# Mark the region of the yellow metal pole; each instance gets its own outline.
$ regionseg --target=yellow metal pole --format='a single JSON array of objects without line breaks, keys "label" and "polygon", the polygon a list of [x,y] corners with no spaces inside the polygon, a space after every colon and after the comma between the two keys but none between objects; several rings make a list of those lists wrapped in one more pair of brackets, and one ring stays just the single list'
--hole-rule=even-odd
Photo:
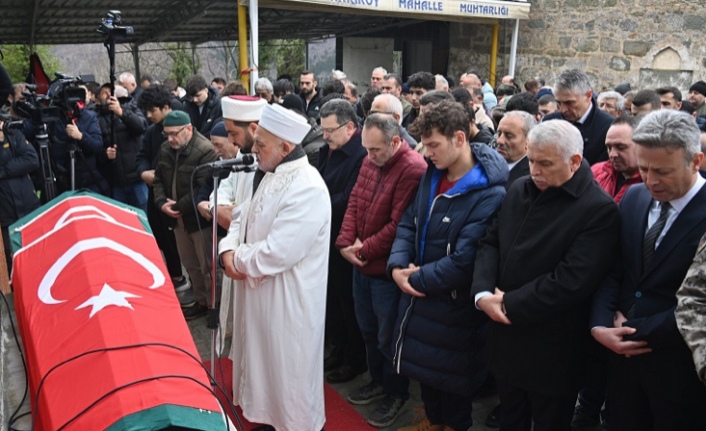
[{"label": "yellow metal pole", "polygon": [[[247,21],[247,8],[244,6],[238,5],[238,34],[239,56],[239,67],[241,72],[247,70],[249,66],[248,54]],[[241,80],[245,88],[249,88],[249,82],[250,74],[241,74]]]},{"label": "yellow metal pole", "polygon": [[491,49],[490,66],[489,81],[491,86],[495,88],[496,81],[497,67],[497,63],[499,35],[499,31],[500,27],[499,23],[493,24],[492,37]]}]

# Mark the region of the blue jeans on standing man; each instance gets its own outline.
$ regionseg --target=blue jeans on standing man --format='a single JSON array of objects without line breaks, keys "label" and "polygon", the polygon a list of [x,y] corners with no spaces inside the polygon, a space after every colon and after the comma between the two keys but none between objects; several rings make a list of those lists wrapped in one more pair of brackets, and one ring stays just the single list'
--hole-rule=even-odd
[{"label": "blue jeans on standing man", "polygon": [[355,306],[356,318],[366,345],[367,361],[370,374],[374,382],[380,384],[388,395],[395,398],[408,399],[409,395],[408,389],[409,379],[396,373],[392,363],[393,355],[393,334],[397,318],[398,308],[401,292],[395,282],[383,277],[372,277],[361,274],[356,267],[353,271],[353,295]]}]

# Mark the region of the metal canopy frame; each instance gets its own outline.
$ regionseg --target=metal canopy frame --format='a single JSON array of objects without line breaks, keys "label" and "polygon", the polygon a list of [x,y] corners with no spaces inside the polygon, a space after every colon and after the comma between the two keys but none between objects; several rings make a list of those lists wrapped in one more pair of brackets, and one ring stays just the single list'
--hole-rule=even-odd
[{"label": "metal canopy frame", "polygon": [[[111,9],[122,10],[123,22],[134,27],[136,35],[120,42],[139,45],[150,42],[189,42],[197,44],[215,40],[238,40],[237,13],[238,1],[188,0],[92,0],[0,0],[0,38],[7,44],[74,44],[103,42],[103,36],[96,32],[102,17]],[[258,22],[260,40],[286,39],[316,39],[334,35],[341,37],[369,33],[392,27],[408,25],[416,19],[385,16],[357,15],[346,9],[335,11],[280,9],[261,7],[259,11]]]}]

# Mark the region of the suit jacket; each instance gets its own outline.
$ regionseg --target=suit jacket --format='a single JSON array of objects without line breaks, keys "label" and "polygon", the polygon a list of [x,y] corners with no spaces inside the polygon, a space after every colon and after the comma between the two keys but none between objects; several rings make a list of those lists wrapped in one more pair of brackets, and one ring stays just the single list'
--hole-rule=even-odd
[{"label": "suit jacket", "polygon": [[508,180],[505,185],[506,190],[508,190],[512,183],[516,180],[524,176],[530,175],[530,172],[528,158],[525,156],[510,170]]},{"label": "suit jacket", "polygon": [[660,350],[676,353],[673,347],[680,347],[677,351],[689,354],[675,322],[676,294],[694,258],[700,239],[706,230],[706,186],[702,187],[678,216],[655,251],[646,269],[642,270],[643,262],[642,246],[647,227],[647,219],[652,197],[643,183],[629,188],[622,200],[620,206],[622,228],[620,237],[621,259],[617,260],[615,269],[596,293],[591,318],[591,327],[601,326],[613,327],[613,314],[619,309],[625,316],[634,303],[634,316],[623,325],[636,328],[637,332],[626,339],[647,341],[654,353]]},{"label": "suit jacket", "polygon": [[[605,146],[605,141],[607,132],[615,118],[599,109],[594,101],[592,101],[591,112],[584,123],[581,124],[573,122],[572,123],[580,132],[584,141],[584,146],[583,155],[590,165],[603,161],[608,160],[608,155]],[[556,119],[565,119],[561,112],[546,115],[542,121],[546,121]]]}]

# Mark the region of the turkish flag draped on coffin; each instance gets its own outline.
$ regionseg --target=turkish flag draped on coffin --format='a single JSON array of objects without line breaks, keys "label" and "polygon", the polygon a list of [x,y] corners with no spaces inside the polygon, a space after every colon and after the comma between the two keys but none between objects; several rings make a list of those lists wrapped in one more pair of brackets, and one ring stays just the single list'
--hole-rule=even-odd
[{"label": "turkish flag draped on coffin", "polygon": [[12,226],[13,244],[16,248],[13,276],[17,316],[27,358],[32,409],[36,420],[35,430],[160,430],[175,427],[192,430],[225,430],[227,426],[185,321],[158,248],[142,212],[87,192],[64,193]]}]

